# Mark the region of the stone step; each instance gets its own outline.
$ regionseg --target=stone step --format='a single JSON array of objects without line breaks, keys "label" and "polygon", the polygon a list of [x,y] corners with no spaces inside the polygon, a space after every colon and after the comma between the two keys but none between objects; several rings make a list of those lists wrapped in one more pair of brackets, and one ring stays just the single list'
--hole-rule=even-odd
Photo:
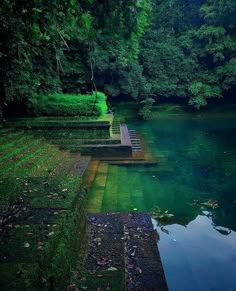
[{"label": "stone step", "polygon": [[[88,214],[88,232],[89,244],[88,253],[86,261],[86,268],[89,273],[93,275],[87,278],[84,284],[89,290],[93,290],[94,286],[94,280],[100,288],[101,277],[106,278],[107,287],[116,290],[159,290],[166,291],[168,288],[165,277],[157,244],[157,235],[153,228],[151,218],[148,214],[140,213],[106,213],[102,214]],[[106,288],[106,285],[101,287]]]}]

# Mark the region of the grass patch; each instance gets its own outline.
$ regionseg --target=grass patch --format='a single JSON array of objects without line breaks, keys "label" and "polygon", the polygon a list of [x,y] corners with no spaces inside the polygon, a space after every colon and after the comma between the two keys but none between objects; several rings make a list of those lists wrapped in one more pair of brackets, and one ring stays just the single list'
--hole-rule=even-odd
[{"label": "grass patch", "polygon": [[116,271],[107,271],[97,272],[92,274],[87,272],[81,273],[82,277],[81,278],[76,280],[76,284],[81,290],[85,289],[90,290],[107,290],[118,291],[125,290],[125,275],[124,271],[120,271],[118,270]]},{"label": "grass patch", "polygon": [[[4,165],[0,170],[0,175],[3,175],[8,173],[13,170],[15,170],[15,172],[13,176],[18,177],[18,175],[26,175],[26,170],[27,172],[30,165],[32,167],[34,164],[34,160],[32,159],[36,159],[41,152],[47,150],[48,146],[47,144],[44,144],[40,146],[42,147],[37,146],[36,149],[31,151],[31,150],[26,154],[27,153],[23,153],[17,157],[13,160],[9,160],[9,161],[4,163]],[[20,170],[19,167],[19,166],[21,166]]]},{"label": "grass patch", "polygon": [[107,111],[106,98],[105,94],[98,92],[94,92],[89,95],[80,95],[82,94],[76,95],[64,94],[56,93],[47,95],[43,95],[39,97],[35,106],[35,110],[36,114],[40,115],[63,116],[100,116],[106,114]]},{"label": "grass patch", "polygon": [[81,178],[76,176],[72,177],[62,177],[58,179],[54,178],[30,178],[27,183],[27,185],[24,189],[24,199],[30,207],[35,208],[42,208],[65,209],[69,209],[72,205],[77,195],[79,187],[81,182]]},{"label": "grass patch", "polygon": [[19,138],[18,135],[16,138],[15,136],[13,140],[9,139],[11,140],[5,140],[0,147],[0,151],[4,151],[4,150],[16,145],[22,142],[29,140],[29,139],[33,137],[29,135],[25,135]]},{"label": "grass patch", "polygon": [[28,142],[21,142],[14,146],[13,146],[5,151],[1,153],[2,155],[0,158],[0,163],[5,160],[8,159],[13,158],[13,157],[22,153],[31,147],[38,144],[40,141],[41,140],[37,140],[32,138],[28,140],[26,141]]}]

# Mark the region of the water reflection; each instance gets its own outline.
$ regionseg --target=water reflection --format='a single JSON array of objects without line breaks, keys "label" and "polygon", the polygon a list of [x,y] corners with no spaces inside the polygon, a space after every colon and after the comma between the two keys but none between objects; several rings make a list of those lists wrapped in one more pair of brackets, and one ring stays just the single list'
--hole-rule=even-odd
[{"label": "water reflection", "polygon": [[205,290],[236,290],[235,276],[236,252],[236,232],[221,227],[213,228],[211,216],[202,214],[198,216],[185,227],[178,224],[173,224],[164,227],[169,232],[163,232],[154,219],[153,224],[160,234],[159,247],[166,276],[170,290],[181,291],[186,290],[190,291]]},{"label": "water reflection", "polygon": [[170,290],[176,291],[207,290],[236,290],[235,272],[236,268],[236,154],[236,119],[230,119],[184,118],[176,119],[171,118],[145,122],[132,121],[129,125],[142,133],[152,152],[158,159],[158,164],[150,166],[131,166],[107,165],[107,174],[102,170],[98,173],[90,195],[91,209],[96,212],[118,211],[123,212],[137,211],[150,212],[157,206],[164,212],[174,215],[155,224],[160,234],[159,247]]}]

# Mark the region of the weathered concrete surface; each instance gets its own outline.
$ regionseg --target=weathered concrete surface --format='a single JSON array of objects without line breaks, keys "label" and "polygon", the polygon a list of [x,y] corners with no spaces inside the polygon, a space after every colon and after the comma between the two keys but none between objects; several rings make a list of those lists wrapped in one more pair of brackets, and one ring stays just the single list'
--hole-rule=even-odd
[{"label": "weathered concrete surface", "polygon": [[151,222],[151,218],[148,214],[140,213],[108,213],[104,214],[88,214],[89,244],[86,266],[89,272],[102,272],[111,268],[125,273],[125,279],[122,285],[124,286],[122,290],[147,290],[166,291],[168,289],[156,241],[156,235]]}]

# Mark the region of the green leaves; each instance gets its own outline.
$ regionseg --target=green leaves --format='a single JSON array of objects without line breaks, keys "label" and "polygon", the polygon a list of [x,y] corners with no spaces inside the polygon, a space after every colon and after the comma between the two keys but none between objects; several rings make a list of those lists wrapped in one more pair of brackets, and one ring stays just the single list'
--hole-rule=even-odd
[{"label": "green leaves", "polygon": [[90,0],[50,1],[37,0],[28,2],[3,0],[0,12],[1,44],[0,60],[1,64],[0,75],[1,93],[3,97],[0,106],[4,108],[9,101],[15,101],[24,108],[30,108],[36,103],[39,95],[57,92],[82,93],[90,91],[94,85],[91,81],[91,63],[93,68],[93,77],[99,90],[103,91],[112,96],[126,95],[138,100],[152,96],[176,97],[188,99],[190,104],[198,108],[207,104],[209,98],[219,97],[235,86],[236,80],[235,64],[236,44],[235,36],[236,17],[236,4],[235,0],[204,1],[170,0],[106,1]]},{"label": "green leaves", "polygon": [[204,84],[201,82],[194,82],[196,83],[192,83],[189,87],[189,91],[192,96],[191,97],[189,101],[189,104],[192,105],[198,109],[199,109],[207,104],[207,99],[210,98],[218,98],[222,97],[222,94],[220,88],[217,86]]}]

